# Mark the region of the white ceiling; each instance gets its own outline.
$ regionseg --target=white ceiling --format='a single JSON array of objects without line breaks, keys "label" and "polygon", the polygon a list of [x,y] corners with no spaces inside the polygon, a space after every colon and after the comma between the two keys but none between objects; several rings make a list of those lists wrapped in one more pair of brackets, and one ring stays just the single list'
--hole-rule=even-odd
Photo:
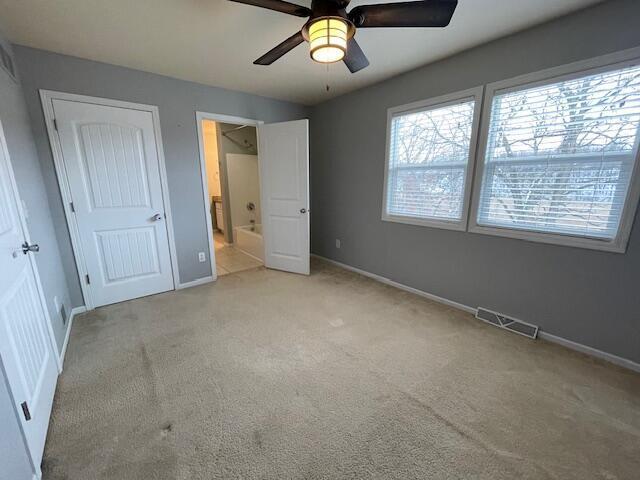
[{"label": "white ceiling", "polygon": [[[313,105],[328,98],[354,90],[474,46],[596,3],[601,0],[460,0],[450,25],[443,29],[359,29],[357,39],[370,61],[370,67],[352,75],[342,63],[331,65],[329,69],[310,60],[306,42],[270,66],[254,66],[252,61],[301,28],[305,19],[222,0],[0,0],[3,28],[11,42],[211,85]],[[383,0],[353,0],[350,7],[370,3],[390,3]],[[324,91],[327,77],[331,86],[330,92]],[[301,0],[300,4],[309,5],[311,0]]]}]

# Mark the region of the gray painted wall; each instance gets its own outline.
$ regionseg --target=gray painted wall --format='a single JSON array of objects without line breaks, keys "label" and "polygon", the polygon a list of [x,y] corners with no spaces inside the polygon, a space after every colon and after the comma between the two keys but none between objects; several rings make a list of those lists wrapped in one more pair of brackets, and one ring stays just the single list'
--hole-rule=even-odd
[{"label": "gray painted wall", "polygon": [[[383,222],[381,216],[385,147],[386,112],[388,108],[599,55],[640,45],[640,2],[633,0],[616,0],[605,3],[526,31],[490,43],[367,88],[329,101],[314,108],[311,121],[312,252],[331,258],[430,293],[472,306],[485,306],[539,325],[548,332],[640,363],[640,222],[636,219],[626,254],[614,254],[469,233]],[[335,238],[341,238],[343,248],[335,249]]]},{"label": "gray painted wall", "polygon": [[211,275],[210,262],[198,263],[197,252],[209,252],[200,171],[195,111],[202,111],[262,120],[266,122],[282,121],[309,117],[308,109],[300,105],[218,88],[211,87],[112,65],[90,61],[21,46],[14,46],[18,66],[21,72],[23,87],[47,190],[47,197],[55,220],[56,232],[74,307],[83,304],[82,298],[47,135],[38,90],[47,89],[159,106],[159,110],[174,226],[180,281],[184,283]]},{"label": "gray painted wall", "polygon": [[32,242],[38,243],[42,249],[35,256],[59,351],[62,347],[68,325],[63,325],[62,318],[55,308],[54,303],[55,296],[66,305],[66,312],[71,313],[71,302],[54,227],[58,220],[49,208],[49,202],[32,134],[30,122],[21,88],[4,70],[0,68],[0,115],[15,176],[21,198],[25,205],[28,215],[27,222]]}]

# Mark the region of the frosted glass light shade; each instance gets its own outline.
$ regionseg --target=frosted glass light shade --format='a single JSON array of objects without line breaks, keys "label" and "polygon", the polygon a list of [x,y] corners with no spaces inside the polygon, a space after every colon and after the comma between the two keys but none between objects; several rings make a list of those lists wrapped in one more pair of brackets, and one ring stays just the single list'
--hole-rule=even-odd
[{"label": "frosted glass light shade", "polygon": [[347,38],[348,26],[346,21],[338,18],[323,18],[315,21],[309,25],[309,33],[310,53],[313,60],[320,63],[331,63],[339,61],[343,59],[346,53],[347,45]]}]

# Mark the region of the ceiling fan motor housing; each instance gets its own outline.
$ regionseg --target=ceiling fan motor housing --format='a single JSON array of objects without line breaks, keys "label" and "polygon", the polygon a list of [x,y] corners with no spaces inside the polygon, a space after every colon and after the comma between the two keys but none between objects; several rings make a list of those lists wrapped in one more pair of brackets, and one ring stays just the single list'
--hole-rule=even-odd
[{"label": "ceiling fan motor housing", "polygon": [[355,34],[356,28],[354,24],[347,18],[341,16],[337,16],[323,16],[313,17],[308,20],[305,24],[302,29],[302,33],[305,40],[309,43],[309,26],[319,20],[330,19],[339,19],[347,24],[347,39],[351,39]]},{"label": "ceiling fan motor housing", "polygon": [[335,18],[344,21],[347,25],[347,39],[351,39],[355,35],[356,27],[352,21],[349,18],[346,11],[341,2],[337,2],[324,0],[313,0],[311,6],[312,13],[308,20],[302,28],[302,32],[303,36],[308,43],[309,39],[309,26],[316,21],[322,19],[328,19]]}]

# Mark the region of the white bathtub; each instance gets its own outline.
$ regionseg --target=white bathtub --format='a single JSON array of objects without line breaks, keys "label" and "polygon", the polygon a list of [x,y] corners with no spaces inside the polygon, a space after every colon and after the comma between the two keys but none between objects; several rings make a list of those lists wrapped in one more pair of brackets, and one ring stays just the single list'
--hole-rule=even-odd
[{"label": "white bathtub", "polygon": [[264,247],[261,224],[256,224],[255,226],[249,225],[234,227],[234,237],[235,247],[263,262],[264,262]]}]

